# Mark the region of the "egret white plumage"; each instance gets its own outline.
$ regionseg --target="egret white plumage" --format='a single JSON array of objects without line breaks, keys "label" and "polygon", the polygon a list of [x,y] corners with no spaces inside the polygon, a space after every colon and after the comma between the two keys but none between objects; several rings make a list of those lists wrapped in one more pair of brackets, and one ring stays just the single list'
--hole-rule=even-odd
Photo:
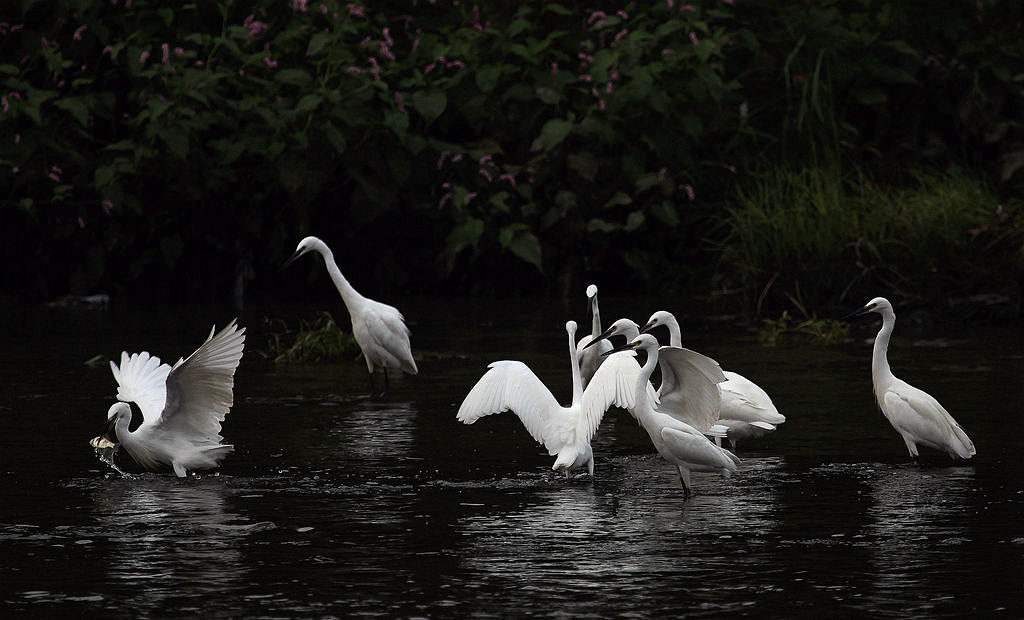
[{"label": "egret white plumage", "polygon": [[329,247],[322,240],[312,235],[301,240],[292,256],[283,264],[282,270],[304,254],[314,251],[322,256],[329,274],[351,317],[353,336],[360,348],[365,359],[373,389],[373,374],[378,367],[383,370],[386,389],[388,385],[388,368],[398,369],[414,375],[419,372],[412,354],[410,342],[410,333],[402,315],[395,307],[368,298],[357,292],[342,274]]},{"label": "egret white plumage", "polygon": [[606,357],[602,355],[613,348],[611,343],[606,340],[602,340],[594,347],[589,347],[589,343],[594,341],[602,333],[601,322],[597,297],[598,289],[596,285],[590,284],[586,290],[588,305],[591,315],[591,333],[581,339],[580,344],[581,349],[580,366],[584,389]]},{"label": "egret white plumage", "polygon": [[[778,425],[786,421],[785,416],[779,413],[768,394],[756,384],[740,374],[730,371],[723,371],[726,380],[718,385],[721,391],[721,405],[718,423],[729,428],[727,438],[735,451],[739,440],[744,439],[759,438],[775,430]],[[654,312],[648,322],[640,331],[646,333],[658,326],[666,326],[669,331],[671,346],[681,346],[681,330],[678,322],[672,313],[665,311]]]},{"label": "egret white plumage", "polygon": [[895,322],[895,314],[890,301],[881,297],[876,297],[851,316],[858,316],[873,312],[880,314],[882,318],[882,326],[875,338],[872,357],[872,382],[877,403],[883,414],[903,439],[911,457],[915,459],[919,456],[918,443],[947,453],[953,458],[969,459],[976,454],[974,444],[958,423],[933,396],[893,376],[887,358],[887,351]]},{"label": "egret white plumage", "polygon": [[[658,365],[663,380],[657,389],[648,381],[648,389],[652,394],[659,410],[694,427],[701,432],[720,437],[726,435],[727,428],[719,424],[721,398],[718,386],[726,379],[716,361],[699,353],[676,346],[666,346],[659,349]],[[635,340],[641,335],[639,325],[627,318],[620,318],[599,335],[594,344],[598,344],[618,335],[625,336],[627,342]]]},{"label": "egret white plumage", "polygon": [[606,411],[612,405],[631,407],[635,397],[632,388],[620,380],[620,373],[637,366],[632,353],[609,356],[599,368],[587,388],[583,388],[575,339],[577,324],[570,320],[566,324],[572,373],[572,401],[568,407],[560,406],[551,392],[523,362],[503,360],[491,363],[488,370],[465,397],[456,416],[459,421],[470,425],[483,416],[509,411],[516,414],[532,437],[547,448],[550,455],[557,457],[551,469],[564,469],[567,477],[571,470],[585,466],[592,477],[594,470],[594,458],[590,442]]},{"label": "egret white plumage", "polygon": [[658,452],[667,461],[675,466],[682,486],[684,496],[688,497],[691,493],[691,482],[690,475],[691,471],[719,473],[727,476],[736,471],[739,460],[734,454],[712,442],[693,426],[663,412],[652,399],[647,385],[661,354],[668,352],[671,347],[659,347],[657,340],[649,334],[641,334],[638,338],[612,351],[643,349],[648,357],[631,382],[635,395],[633,406],[627,408],[645,429]]},{"label": "egret white plumage", "polygon": [[[178,477],[186,477],[187,471],[214,468],[225,456],[233,451],[233,445],[222,444],[221,424],[233,404],[233,377],[243,353],[245,328],[239,329],[235,319],[215,335],[213,328],[205,342],[186,359],[181,359],[172,367],[146,352],[131,354],[122,351],[120,367],[111,361],[111,369],[118,386],[117,397],[120,401],[109,408],[107,427],[102,439],[121,444],[138,464],[150,470],[169,465]],[[131,401],[138,405],[143,417],[141,424],[133,431],[129,430],[132,414]],[[98,447],[100,438],[95,438],[91,445]]]}]

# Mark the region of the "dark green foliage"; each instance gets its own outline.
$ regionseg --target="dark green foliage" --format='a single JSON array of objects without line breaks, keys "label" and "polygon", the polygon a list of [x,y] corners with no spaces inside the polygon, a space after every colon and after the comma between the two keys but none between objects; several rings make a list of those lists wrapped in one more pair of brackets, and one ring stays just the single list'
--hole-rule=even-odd
[{"label": "dark green foliage", "polygon": [[[909,171],[959,166],[989,175],[981,184],[1001,197],[1016,195],[1024,169],[1024,132],[1019,120],[1024,87],[1019,8],[992,0],[936,8],[930,4],[816,0],[810,3],[636,2],[592,7],[558,3],[266,1],[247,3],[209,2],[169,8],[160,2],[24,2],[0,8],[0,79],[4,96],[0,124],[0,243],[5,249],[4,294],[30,299],[103,291],[168,299],[226,297],[254,275],[257,290],[297,287],[275,270],[304,234],[318,234],[331,244],[344,271],[351,266],[375,293],[448,291],[461,294],[566,293],[591,280],[622,282],[622,290],[709,290],[713,251],[725,249],[717,270],[730,285],[757,290],[778,267],[737,251],[731,223],[759,192],[772,191],[772,176],[833,174],[842,194],[852,178],[898,189],[916,183]],[[772,249],[796,265],[813,242],[798,229],[779,234],[795,244]],[[829,275],[807,274],[804,288],[824,284],[834,302],[848,268]],[[1005,251],[1023,227],[1009,205],[1008,235],[996,246]],[[893,280],[870,273],[864,283],[882,288]],[[867,236],[864,248],[887,240]]]},{"label": "dark green foliage", "polygon": [[293,363],[349,360],[360,354],[360,350],[353,336],[338,327],[329,313],[321,311],[316,319],[309,321],[299,320],[298,328],[290,328],[284,320],[267,320],[267,352],[265,356],[279,363]]}]

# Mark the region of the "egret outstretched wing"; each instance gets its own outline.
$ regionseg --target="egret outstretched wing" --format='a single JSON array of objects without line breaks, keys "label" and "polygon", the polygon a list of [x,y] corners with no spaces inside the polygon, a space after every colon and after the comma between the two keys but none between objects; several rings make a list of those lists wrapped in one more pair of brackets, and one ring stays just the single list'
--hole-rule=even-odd
[{"label": "egret outstretched wing", "polygon": [[459,421],[469,424],[484,416],[509,411],[517,415],[532,437],[546,447],[551,455],[555,455],[571,440],[574,428],[571,420],[560,415],[562,408],[550,391],[523,362],[503,360],[489,364],[489,369],[473,387],[463,401],[456,416]]},{"label": "egret outstretched wing", "polygon": [[150,426],[157,423],[166,403],[166,380],[171,367],[167,364],[162,364],[160,359],[145,352],[130,354],[122,351],[120,367],[111,360],[110,364],[113,375],[118,385],[117,397],[119,401],[136,403],[143,414],[143,426]]},{"label": "egret outstretched wing", "polygon": [[214,336],[215,327],[206,341],[189,357],[178,362],[168,373],[166,381],[167,401],[160,418],[160,428],[187,436],[205,438],[219,442],[221,424],[233,403],[233,376],[243,354],[245,328],[239,329],[235,319]]},{"label": "egret outstretched wing", "polygon": [[688,349],[669,346],[659,347],[658,361],[662,376],[662,381],[659,393],[661,404],[657,409],[678,419],[703,432],[709,430],[719,419],[721,400],[718,384],[726,380],[718,363],[713,359]]},{"label": "egret outstretched wing", "polygon": [[[613,405],[626,409],[631,409],[636,405],[637,387],[645,379],[640,366],[636,361],[636,351],[622,351],[607,356],[596,372],[584,391],[582,403],[582,414],[585,418],[588,437],[592,437],[600,424],[607,409]],[[649,388],[648,397],[654,396],[653,388]]]}]

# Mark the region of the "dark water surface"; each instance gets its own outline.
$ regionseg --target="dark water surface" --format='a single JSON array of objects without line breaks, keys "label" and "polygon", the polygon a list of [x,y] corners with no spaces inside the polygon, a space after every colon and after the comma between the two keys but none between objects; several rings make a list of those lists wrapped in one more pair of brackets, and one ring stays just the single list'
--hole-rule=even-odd
[{"label": "dark water surface", "polygon": [[[42,308],[5,317],[2,333],[5,355],[0,365],[0,493],[0,608],[9,615],[306,617],[311,616],[453,617],[485,616],[772,617],[1023,617],[1024,613],[1024,468],[1020,454],[1024,414],[1024,332],[1019,328],[986,328],[914,335],[898,328],[889,356],[895,374],[934,394],[963,425],[977,445],[978,457],[959,465],[925,447],[921,465],[910,462],[902,441],[875,408],[871,394],[869,329],[844,346],[760,346],[752,333],[723,322],[684,321],[684,343],[764,386],[789,421],[764,441],[740,446],[741,470],[730,478],[694,473],[695,497],[684,501],[672,469],[654,453],[644,432],[623,411],[610,412],[595,437],[596,477],[563,478],[513,415],[489,416],[468,427],[454,421],[458,403],[492,360],[517,358],[529,364],[564,403],[571,392],[563,321],[574,317],[588,331],[582,297],[573,309],[538,301],[405,303],[421,373],[392,381],[390,396],[369,400],[364,362],[278,366],[259,357],[265,334],[258,311],[242,318],[250,333],[223,436],[237,447],[220,471],[178,481],[171,473],[122,476],[100,461],[86,442],[101,431],[116,388],[108,368],[83,365],[91,357],[145,349],[170,362],[198,347],[214,322],[224,324],[232,315],[213,308],[75,312]],[[658,306],[612,299],[601,306],[606,324],[626,313],[641,323]],[[274,309],[274,316],[309,315],[312,309]],[[339,303],[330,308],[342,326],[348,319]]]}]

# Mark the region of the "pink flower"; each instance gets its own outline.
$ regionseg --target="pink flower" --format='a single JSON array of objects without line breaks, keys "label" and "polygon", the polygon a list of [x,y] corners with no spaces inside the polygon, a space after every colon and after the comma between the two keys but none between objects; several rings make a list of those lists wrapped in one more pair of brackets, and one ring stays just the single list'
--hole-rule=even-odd
[{"label": "pink flower", "polygon": [[598,106],[601,111],[603,111],[606,109],[606,105],[604,101],[604,100],[599,99],[598,102]]},{"label": "pink flower", "polygon": [[619,40],[628,34],[628,29],[623,29],[617,33],[614,38],[614,42]]},{"label": "pink flower", "polygon": [[476,192],[469,192],[465,197],[463,204],[465,205],[469,204],[470,201],[477,197],[478,193]]},{"label": "pink flower", "polygon": [[[442,169],[444,163],[446,159],[451,153],[448,151],[442,151],[442,152],[437,162],[437,168],[438,170]],[[446,183],[441,187],[445,187]]]},{"label": "pink flower", "polygon": [[608,16],[604,12],[600,11],[594,11],[588,18],[587,23],[592,24],[596,21],[605,19]]},{"label": "pink flower", "polygon": [[417,38],[413,41],[411,48],[411,54],[415,54],[417,51],[420,44],[420,40],[421,39]]},{"label": "pink flower", "polygon": [[448,67],[455,67],[461,69],[466,67],[465,63],[459,60],[456,60],[445,64]]},{"label": "pink flower", "polygon": [[15,144],[21,143],[20,142],[21,138],[20,134],[15,134],[14,139]]},{"label": "pink flower", "polygon": [[55,173],[52,172],[47,174],[48,177],[55,182],[60,182],[60,176]]},{"label": "pink flower", "polygon": [[394,42],[392,38],[389,33],[389,28],[385,27],[382,31],[383,38],[387,46],[393,46]]},{"label": "pink flower", "polygon": [[251,38],[258,35],[265,30],[267,27],[265,23],[256,20],[254,14],[249,14],[243,22],[243,26],[248,30],[248,37]]},{"label": "pink flower", "polygon": [[84,229],[85,227],[85,223],[82,217],[80,215],[77,219],[78,225],[79,223],[80,228]]},{"label": "pink flower", "polygon": [[579,81],[584,82],[588,82],[586,83],[592,82],[593,78],[589,75],[587,74],[583,74],[578,77]]},{"label": "pink flower", "polygon": [[668,9],[672,9],[674,6],[674,0],[666,0],[667,7]]},{"label": "pink flower", "polygon": [[141,64],[145,64],[148,59],[150,55],[149,51],[145,51],[140,54],[139,59],[139,63]]},{"label": "pink flower", "polygon": [[551,65],[551,71],[552,75],[556,75],[558,72],[558,63],[556,62],[552,62]]},{"label": "pink flower", "polygon": [[688,4],[681,7],[680,6],[680,11],[681,13],[686,12],[696,12],[696,8],[692,5]]},{"label": "pink flower", "polygon": [[291,0],[289,5],[292,10],[302,12],[304,13],[308,11],[308,0]]},{"label": "pink flower", "polygon": [[162,64],[169,64],[170,54],[170,48],[168,43],[164,43],[161,45],[162,55],[162,61],[161,59]]},{"label": "pink flower", "polygon": [[662,50],[662,54],[663,56],[667,56],[675,54],[674,50],[667,48]]},{"label": "pink flower", "polygon": [[622,11],[621,9],[616,11],[616,15],[618,15],[621,19],[626,20],[629,18],[627,13],[623,10]]},{"label": "pink flower", "polygon": [[16,175],[19,174],[20,170],[20,167],[14,166],[16,167],[12,167],[12,174]]},{"label": "pink flower", "polygon": [[606,93],[612,93],[614,85],[613,82],[608,82],[606,85]]},{"label": "pink flower", "polygon": [[275,68],[278,66],[278,62],[272,59],[268,56],[263,58],[264,63],[270,68]]},{"label": "pink flower", "polygon": [[347,73],[354,74],[361,74],[365,73],[365,70],[359,67],[353,66],[351,66],[346,69]]},{"label": "pink flower", "polygon": [[734,0],[723,0],[723,3],[730,6],[734,6],[735,4]]},{"label": "pink flower", "polygon": [[105,199],[101,202],[101,206],[105,214],[109,215],[112,210],[114,205],[110,199]]},{"label": "pink flower", "polygon": [[499,180],[504,180],[514,186],[516,185],[515,178],[511,173],[506,173],[499,176]]},{"label": "pink flower", "polygon": [[454,164],[455,163],[459,161],[463,158],[463,154],[459,153],[455,153],[457,154],[452,155],[451,160]]},{"label": "pink flower", "polygon": [[478,172],[488,180],[488,182],[492,182],[493,181],[493,177],[491,173],[487,170],[484,168],[480,168]]},{"label": "pink flower", "polygon": [[0,108],[2,108],[3,112],[6,113],[10,110],[10,105],[6,96],[2,96],[4,97],[0,97]]},{"label": "pink flower", "polygon": [[84,24],[77,28],[74,32],[73,37],[74,40],[78,41],[82,40],[82,33],[86,31],[88,26]]},{"label": "pink flower", "polygon": [[696,46],[699,42],[698,38],[696,34],[696,33],[691,31],[689,34],[689,37],[691,41]]},{"label": "pink flower", "polygon": [[174,50],[175,55],[179,56],[183,56],[185,52],[183,48],[181,47],[175,47]]},{"label": "pink flower", "polygon": [[426,66],[424,70],[424,74],[428,74],[432,72],[435,69],[436,65],[435,63],[430,63],[430,64]]},{"label": "pink flower", "polygon": [[350,3],[345,5],[349,10],[350,15],[354,16],[363,17],[365,16],[365,12],[364,7]]},{"label": "pink flower", "polygon": [[489,154],[480,158],[478,163],[482,166],[487,164],[491,162],[493,160],[493,156]]},{"label": "pink flower", "polygon": [[438,209],[441,209],[448,201],[452,199],[453,195],[452,192],[446,192],[441,198],[438,203]]},{"label": "pink flower", "polygon": [[693,201],[695,198],[695,193],[694,189],[690,184],[684,185],[684,189],[689,199],[689,200]]}]

